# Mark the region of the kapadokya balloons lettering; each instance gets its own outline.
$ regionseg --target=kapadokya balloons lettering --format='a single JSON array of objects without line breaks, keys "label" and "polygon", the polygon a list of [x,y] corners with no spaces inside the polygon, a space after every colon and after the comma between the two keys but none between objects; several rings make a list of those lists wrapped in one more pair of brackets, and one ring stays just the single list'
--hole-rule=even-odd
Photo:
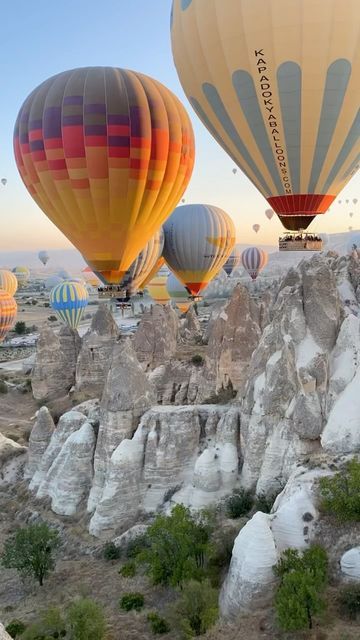
[{"label": "kapadokya balloons lettering", "polygon": [[8,270],[4,269],[0,269],[0,289],[6,291],[10,296],[14,296],[17,290],[18,286],[18,282],[15,274]]},{"label": "kapadokya balloons lettering", "polygon": [[13,270],[14,275],[17,279],[18,285],[20,287],[24,286],[28,283],[30,276],[30,271],[28,267],[24,266],[16,266]]},{"label": "kapadokya balloons lettering", "polygon": [[259,224],[254,224],[253,227],[252,227],[256,234],[257,233],[258,233],[260,229],[261,228]]},{"label": "kapadokya balloons lettering", "polygon": [[59,284],[53,288],[50,294],[50,303],[52,308],[56,313],[62,322],[66,324],[73,329],[77,328],[81,320],[83,314],[88,302],[88,294],[84,285],[79,283],[66,281]]},{"label": "kapadokya balloons lettering", "polygon": [[232,273],[241,263],[241,251],[239,246],[235,245],[229,257],[223,266],[223,268],[226,274],[230,277]]},{"label": "kapadokya balloons lettering", "polygon": [[219,272],[229,256],[235,244],[235,229],[234,224],[229,215],[217,207],[209,205],[196,204],[177,207],[164,225],[165,241],[163,254],[168,265],[175,275],[187,288],[190,293],[195,296],[199,294]]},{"label": "kapadokya balloons lettering", "polygon": [[182,313],[186,313],[191,305],[192,301],[189,296],[189,294],[185,286],[177,279],[175,275],[171,273],[168,277],[166,285],[168,293],[171,299],[176,305]]},{"label": "kapadokya balloons lettering", "polygon": [[47,251],[43,250],[38,253],[38,257],[44,266],[47,264],[50,258],[50,257]]},{"label": "kapadokya balloons lettering", "polygon": [[269,221],[270,220],[271,220],[274,215],[275,212],[271,209],[267,209],[265,212],[265,214]]},{"label": "kapadokya balloons lettering", "polygon": [[[175,95],[159,82],[139,73],[112,67],[88,67],[63,72],[47,80],[34,90],[25,101],[17,118],[14,135],[15,158],[21,176],[30,194],[49,218],[78,249],[94,272],[108,272],[107,282],[119,281],[147,242],[159,228],[182,197],[192,174],[195,153],[192,125],[185,109]],[[113,280],[110,272],[116,272]]]},{"label": "kapadokya balloons lettering", "polygon": [[263,250],[259,248],[255,247],[249,247],[243,251],[242,256],[242,264],[244,268],[253,280],[256,280],[258,276],[267,264],[268,260],[268,254]]},{"label": "kapadokya balloons lettering", "polygon": [[155,276],[147,286],[147,290],[149,294],[156,304],[166,305],[170,300],[170,296],[166,287],[168,276],[168,269],[161,269],[159,273]]},{"label": "kapadokya balloons lettering", "polygon": [[0,342],[2,342],[15,323],[17,312],[17,305],[15,299],[6,291],[0,288]]},{"label": "kapadokya balloons lettering", "polygon": [[359,133],[360,57],[360,12],[357,0],[347,0],[339,5],[338,0],[296,1],[274,0],[174,0],[171,24],[173,54],[180,81],[196,113],[216,140],[268,201],[287,229],[306,229],[315,215],[324,213],[359,168],[360,137]]}]

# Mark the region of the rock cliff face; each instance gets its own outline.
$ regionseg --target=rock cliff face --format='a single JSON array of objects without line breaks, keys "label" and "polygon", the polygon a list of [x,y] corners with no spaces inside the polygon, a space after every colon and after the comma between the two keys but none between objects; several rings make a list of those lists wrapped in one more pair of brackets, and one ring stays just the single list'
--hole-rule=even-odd
[{"label": "rock cliff face", "polygon": [[0,640],[12,640],[11,636],[6,632],[4,626],[3,626],[0,621]]},{"label": "rock cliff face", "polygon": [[173,361],[169,363],[161,365],[149,373],[148,378],[155,390],[157,403],[166,405],[171,404],[178,405],[197,404],[203,402],[215,393],[215,383],[206,367],[202,365],[197,366],[192,364],[191,361]]},{"label": "rock cliff face", "polygon": [[32,387],[34,398],[42,403],[49,402],[66,397],[75,383],[75,376],[76,364],[81,342],[80,338],[77,332],[67,327],[63,326],[57,335],[50,327],[45,326],[41,332],[37,345],[35,364],[32,373]]},{"label": "rock cliff face", "polygon": [[109,309],[105,305],[100,305],[99,309],[93,317],[90,329],[82,339],[81,346],[76,367],[76,380],[75,393],[90,398],[100,398],[103,392],[104,386],[111,360],[112,351],[119,334],[118,328]]},{"label": "rock cliff face", "polygon": [[139,361],[143,366],[144,370],[155,368],[160,365],[169,362],[176,351],[179,325],[177,313],[169,306],[154,305],[151,309],[145,312],[135,334],[133,343],[135,352]]},{"label": "rock cliff face", "polygon": [[14,483],[18,480],[25,462],[27,449],[10,439],[4,436],[0,432],[0,487],[6,485]]},{"label": "rock cliff face", "polygon": [[33,427],[30,435],[27,465],[26,466],[24,476],[27,479],[31,479],[41,462],[43,456],[49,444],[54,431],[55,427],[51,414],[46,407],[42,407],[37,414],[36,421]]}]

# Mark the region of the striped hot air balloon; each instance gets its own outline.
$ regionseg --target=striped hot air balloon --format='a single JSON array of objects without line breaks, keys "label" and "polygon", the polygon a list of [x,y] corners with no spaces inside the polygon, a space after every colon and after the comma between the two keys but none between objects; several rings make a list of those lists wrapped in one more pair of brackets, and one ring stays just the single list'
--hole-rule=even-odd
[{"label": "striped hot air balloon", "polygon": [[18,286],[18,282],[15,274],[8,270],[0,269],[0,289],[6,291],[10,296],[14,296],[17,290]]},{"label": "striped hot air balloon", "polygon": [[83,314],[88,302],[88,294],[84,285],[79,283],[65,281],[55,287],[50,294],[50,303],[52,308],[56,313],[62,322],[66,324],[73,329],[77,328],[81,320]]},{"label": "striped hot air balloon", "polygon": [[232,273],[241,263],[241,251],[239,245],[235,245],[234,249],[233,250],[228,259],[224,265],[223,268],[226,274],[230,277]]},{"label": "striped hot air balloon", "polygon": [[256,280],[260,273],[268,263],[268,254],[263,250],[256,247],[248,247],[242,254],[242,264],[244,268],[253,280]]},{"label": "striped hot air balloon", "polygon": [[16,278],[18,283],[18,287],[20,288],[24,286],[28,283],[30,276],[30,271],[28,267],[24,266],[16,266],[13,270],[13,272]]},{"label": "striped hot air balloon", "polygon": [[156,304],[166,305],[170,302],[170,297],[167,288],[167,282],[169,271],[166,267],[163,267],[147,286],[147,290],[149,294]]},{"label": "striped hot air balloon", "polygon": [[4,340],[7,334],[15,324],[17,312],[17,305],[15,299],[6,291],[0,288],[0,343]]},{"label": "striped hot air balloon", "polygon": [[173,0],[171,28],[173,54],[180,81],[196,113],[216,140],[267,200],[288,230],[306,229],[316,215],[325,213],[339,193],[357,171],[360,164],[359,107],[360,85],[360,13],[358,0],[208,0]]},{"label": "striped hot air balloon", "polygon": [[166,287],[172,302],[174,302],[178,308],[182,313],[186,313],[192,304],[192,300],[189,298],[189,294],[185,286],[178,280],[174,274],[170,273],[167,279]]},{"label": "striped hot air balloon", "polygon": [[167,263],[176,276],[187,288],[192,295],[197,296],[211,281],[219,272],[228,258],[235,244],[235,227],[229,215],[217,207],[211,205],[195,204],[178,207],[164,224],[165,242],[163,254]]},{"label": "striped hot air balloon", "polygon": [[195,152],[192,125],[184,107],[175,95],[162,84],[145,75],[133,71],[109,67],[88,67],[63,72],[47,80],[34,90],[25,101],[18,115],[14,135],[14,147],[17,166],[27,189],[38,205],[81,253],[94,272],[107,272],[106,282],[118,284],[126,271],[180,200],[187,187],[193,169]]},{"label": "striped hot air balloon", "polygon": [[153,268],[144,281],[142,281],[140,286],[140,290],[144,290],[147,286],[149,284],[162,268],[165,264],[165,260],[163,256],[160,256]]}]

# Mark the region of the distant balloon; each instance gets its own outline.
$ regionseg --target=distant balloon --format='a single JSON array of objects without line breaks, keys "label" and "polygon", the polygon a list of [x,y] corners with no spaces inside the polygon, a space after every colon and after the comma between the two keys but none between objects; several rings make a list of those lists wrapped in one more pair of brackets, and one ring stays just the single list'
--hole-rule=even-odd
[{"label": "distant balloon", "polygon": [[17,312],[17,305],[15,299],[6,291],[0,288],[0,342],[2,342],[15,323]]},{"label": "distant balloon", "polygon": [[346,202],[347,205],[349,202],[350,202],[348,198],[345,202]]},{"label": "distant balloon", "polygon": [[256,233],[258,233],[261,227],[259,224],[254,224],[252,228],[255,232]]},{"label": "distant balloon", "polygon": [[265,212],[265,214],[269,221],[270,220],[271,220],[275,213],[272,209],[267,209]]},{"label": "distant balloon", "polygon": [[340,206],[342,204],[342,200],[339,200],[338,203]]},{"label": "distant balloon", "polygon": [[18,282],[15,274],[8,270],[0,269],[0,289],[6,291],[10,296],[14,296],[17,290],[18,286]]},{"label": "distant balloon", "polygon": [[229,215],[216,206],[198,204],[178,206],[164,225],[165,241],[163,255],[167,263],[175,275],[187,288],[192,295],[198,295],[219,272],[231,253],[235,243],[235,226]]},{"label": "distant balloon", "polygon": [[38,257],[44,266],[47,264],[50,258],[50,257],[47,251],[43,250],[38,253]]},{"label": "distant balloon", "polygon": [[232,171],[234,175],[237,174],[237,168],[234,168]]},{"label": "distant balloon", "polygon": [[25,266],[16,266],[13,270],[13,272],[17,279],[19,288],[26,285],[28,283],[30,276],[30,270]]},{"label": "distant balloon", "polygon": [[179,309],[182,313],[186,313],[190,307],[192,303],[191,299],[189,298],[189,294],[185,286],[178,280],[174,274],[170,273],[167,279],[166,287],[172,302],[174,302]]},{"label": "distant balloon", "polygon": [[355,213],[351,212],[349,214],[350,218],[352,218],[354,214]]},{"label": "distant balloon", "polygon": [[228,259],[224,265],[223,268],[225,272],[228,276],[231,276],[232,272],[241,264],[241,251],[239,245],[235,245]]},{"label": "distant balloon", "polygon": [[186,201],[187,200],[183,199],[180,201],[184,204]]},{"label": "distant balloon", "polygon": [[45,289],[48,290],[52,290],[54,287],[63,282],[63,280],[61,277],[54,275],[50,276],[45,280]]},{"label": "distant balloon", "polygon": [[267,264],[268,260],[268,254],[263,250],[259,248],[255,247],[251,247],[246,249],[242,254],[242,264],[244,268],[253,280],[256,280],[258,276]]},{"label": "distant balloon", "polygon": [[69,273],[66,270],[62,269],[57,274],[58,276],[64,280],[69,280],[71,277]]},{"label": "distant balloon", "polygon": [[352,231],[353,229],[352,225],[351,227],[350,225],[348,228],[349,231]]},{"label": "distant balloon", "polygon": [[71,282],[63,282],[57,285],[50,293],[50,303],[52,308],[56,313],[62,322],[66,324],[73,329],[77,328],[81,320],[83,314],[88,302],[88,294],[85,286],[79,283]]},{"label": "distant balloon", "polygon": [[166,286],[168,277],[168,272],[161,270],[152,280],[147,286],[147,290],[149,294],[156,304],[167,305],[171,299]]},{"label": "distant balloon", "polygon": [[355,204],[356,205],[358,201],[358,199],[356,198],[353,199],[353,204]]},{"label": "distant balloon", "polygon": [[1,180],[1,184],[4,186],[6,186],[7,182],[7,179],[6,178],[2,178]]}]

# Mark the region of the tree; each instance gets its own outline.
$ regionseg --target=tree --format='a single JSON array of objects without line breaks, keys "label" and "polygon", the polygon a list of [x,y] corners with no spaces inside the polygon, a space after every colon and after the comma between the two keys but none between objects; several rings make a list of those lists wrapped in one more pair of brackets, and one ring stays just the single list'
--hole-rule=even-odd
[{"label": "tree", "polygon": [[26,332],[26,323],[23,321],[17,321],[15,325],[14,330],[17,335],[24,335]]},{"label": "tree", "polygon": [[321,506],[324,511],[336,515],[340,520],[349,521],[360,521],[360,462],[354,459],[346,464],[338,473],[331,477],[325,477],[320,479],[319,483],[321,499]]},{"label": "tree", "polygon": [[30,576],[34,578],[38,581],[41,587],[44,580],[55,567],[54,552],[60,543],[58,532],[52,529],[45,523],[26,526],[20,529],[9,539],[5,542],[3,554],[1,560],[4,567],[16,569],[23,577]]},{"label": "tree", "polygon": [[138,555],[140,561],[145,562],[148,566],[148,572],[154,583],[175,586],[181,585],[185,581],[193,578],[200,579],[204,574],[205,561],[210,549],[210,526],[207,522],[197,521],[191,515],[190,511],[183,506],[177,505],[173,510],[170,516],[159,515],[147,531],[147,538],[150,546]]},{"label": "tree", "polygon": [[279,624],[284,631],[293,631],[303,629],[307,627],[311,629],[313,625],[313,617],[325,609],[325,604],[322,594],[327,584],[328,570],[328,563],[325,550],[318,546],[313,546],[300,555],[298,551],[293,549],[286,550],[274,569],[275,574],[280,578],[280,584],[275,599],[275,603]]},{"label": "tree", "polygon": [[69,636],[70,640],[102,640],[105,634],[106,626],[104,614],[102,609],[97,603],[90,599],[83,598],[74,602],[67,611],[67,626],[69,630]]},{"label": "tree", "polygon": [[174,609],[175,615],[175,622],[182,630],[184,638],[190,638],[199,636],[205,634],[210,627],[214,625],[218,618],[218,593],[216,589],[212,588],[208,580],[200,582],[191,580],[184,586],[179,600],[176,604]]}]

